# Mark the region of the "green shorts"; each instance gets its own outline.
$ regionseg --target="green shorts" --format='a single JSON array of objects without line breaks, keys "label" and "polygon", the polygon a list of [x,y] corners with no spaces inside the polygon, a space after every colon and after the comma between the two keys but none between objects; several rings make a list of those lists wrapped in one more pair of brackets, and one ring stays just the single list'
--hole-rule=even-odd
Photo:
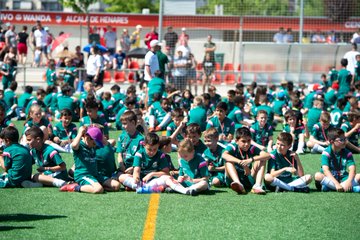
[{"label": "green shorts", "polygon": [[226,186],[226,180],[225,173],[221,172],[217,172],[213,174],[209,179],[209,184],[211,185],[212,182],[215,178],[219,180],[221,184],[221,186]]},{"label": "green shorts", "polygon": [[95,176],[88,175],[87,176],[83,176],[76,179],[75,180],[80,186],[87,185],[91,185],[95,183],[98,183],[103,184],[108,178],[109,177],[102,176],[98,176],[98,178],[93,177]]},{"label": "green shorts", "polygon": [[11,181],[12,180],[8,178],[7,175],[1,175],[0,178],[0,188],[9,188],[20,187],[18,186]]},{"label": "green shorts", "polygon": [[[244,186],[247,191],[251,190],[254,184],[255,184],[255,180],[254,179],[251,175],[247,176],[243,174],[238,174],[239,179],[241,184]],[[230,184],[233,182],[232,179],[226,176],[225,175],[226,186],[230,187]]]},{"label": "green shorts", "polygon": [[50,171],[46,171],[42,173],[45,174],[43,175],[54,177],[52,178],[60,179],[66,181],[68,180],[68,176],[66,171],[60,171],[54,172]]}]

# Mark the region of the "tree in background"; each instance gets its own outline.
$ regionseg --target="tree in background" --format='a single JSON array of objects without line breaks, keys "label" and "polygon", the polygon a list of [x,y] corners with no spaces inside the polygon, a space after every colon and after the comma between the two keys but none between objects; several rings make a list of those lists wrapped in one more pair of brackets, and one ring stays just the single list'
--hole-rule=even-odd
[{"label": "tree in background", "polygon": [[146,8],[150,9],[150,13],[158,13],[159,9],[159,0],[157,0],[155,4],[154,5],[154,1],[150,0],[103,0],[104,3],[110,5],[108,6],[111,6],[106,9],[107,12],[112,12],[133,13],[141,13],[142,9]]},{"label": "tree in background", "polygon": [[89,6],[94,3],[99,2],[96,0],[60,0],[60,3],[65,7],[71,7],[75,12],[80,13],[86,14],[87,19],[87,23],[88,33],[90,30],[90,23],[89,10]]}]

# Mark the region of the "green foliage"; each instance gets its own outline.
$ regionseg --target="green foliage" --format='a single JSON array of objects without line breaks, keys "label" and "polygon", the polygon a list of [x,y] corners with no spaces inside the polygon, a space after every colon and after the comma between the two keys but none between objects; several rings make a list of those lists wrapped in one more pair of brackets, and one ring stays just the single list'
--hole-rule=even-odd
[{"label": "green foliage", "polygon": [[79,13],[87,13],[88,11],[89,6],[94,3],[99,2],[96,0],[80,0],[82,1],[76,0],[60,0],[60,2],[63,6],[68,7],[70,7],[75,11]]},{"label": "green foliage", "polygon": [[111,12],[132,13],[141,13],[143,8],[148,8],[150,9],[150,13],[158,13],[159,9],[158,2],[157,0],[155,4],[150,0],[104,0],[103,2],[111,6],[106,9],[107,12]]}]

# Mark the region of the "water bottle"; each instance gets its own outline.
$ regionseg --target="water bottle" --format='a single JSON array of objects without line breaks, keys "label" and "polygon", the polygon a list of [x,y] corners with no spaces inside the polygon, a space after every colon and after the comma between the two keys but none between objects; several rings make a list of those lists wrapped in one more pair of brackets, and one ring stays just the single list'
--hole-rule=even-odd
[{"label": "water bottle", "polygon": [[145,194],[152,193],[152,189],[151,188],[147,186],[142,186],[144,187],[139,187],[136,189],[136,193],[141,194]]}]

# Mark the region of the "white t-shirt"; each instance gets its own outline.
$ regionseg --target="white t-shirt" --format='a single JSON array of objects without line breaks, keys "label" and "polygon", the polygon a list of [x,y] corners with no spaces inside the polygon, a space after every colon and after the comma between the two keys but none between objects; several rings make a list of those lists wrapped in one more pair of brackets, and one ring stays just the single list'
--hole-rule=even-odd
[{"label": "white t-shirt", "polygon": [[356,61],[357,63],[356,59],[356,55],[360,54],[360,52],[356,51],[347,51],[349,52],[345,53],[344,58],[346,58],[348,61],[347,70],[351,72],[352,75],[354,75],[355,71]]},{"label": "white t-shirt", "polygon": [[144,80],[149,81],[156,76],[154,74],[157,70],[161,70],[159,68],[159,64],[157,56],[154,52],[150,51],[148,51],[145,56],[144,63],[145,63],[145,67],[148,66],[150,66],[150,70],[151,76],[145,69],[144,74]]},{"label": "white t-shirt", "polygon": [[40,30],[38,29],[34,31],[34,35],[36,46],[37,47],[42,47],[47,46],[47,34],[45,30]]},{"label": "white t-shirt", "polygon": [[97,68],[103,69],[102,68],[103,64],[102,61],[102,57],[99,55],[90,55],[88,59],[86,67],[87,73],[87,75],[94,76],[96,73]]},{"label": "white t-shirt", "polygon": [[106,47],[109,48],[116,48],[116,42],[117,36],[116,38],[116,33],[112,31],[109,31],[105,33],[104,38],[106,42]]}]

